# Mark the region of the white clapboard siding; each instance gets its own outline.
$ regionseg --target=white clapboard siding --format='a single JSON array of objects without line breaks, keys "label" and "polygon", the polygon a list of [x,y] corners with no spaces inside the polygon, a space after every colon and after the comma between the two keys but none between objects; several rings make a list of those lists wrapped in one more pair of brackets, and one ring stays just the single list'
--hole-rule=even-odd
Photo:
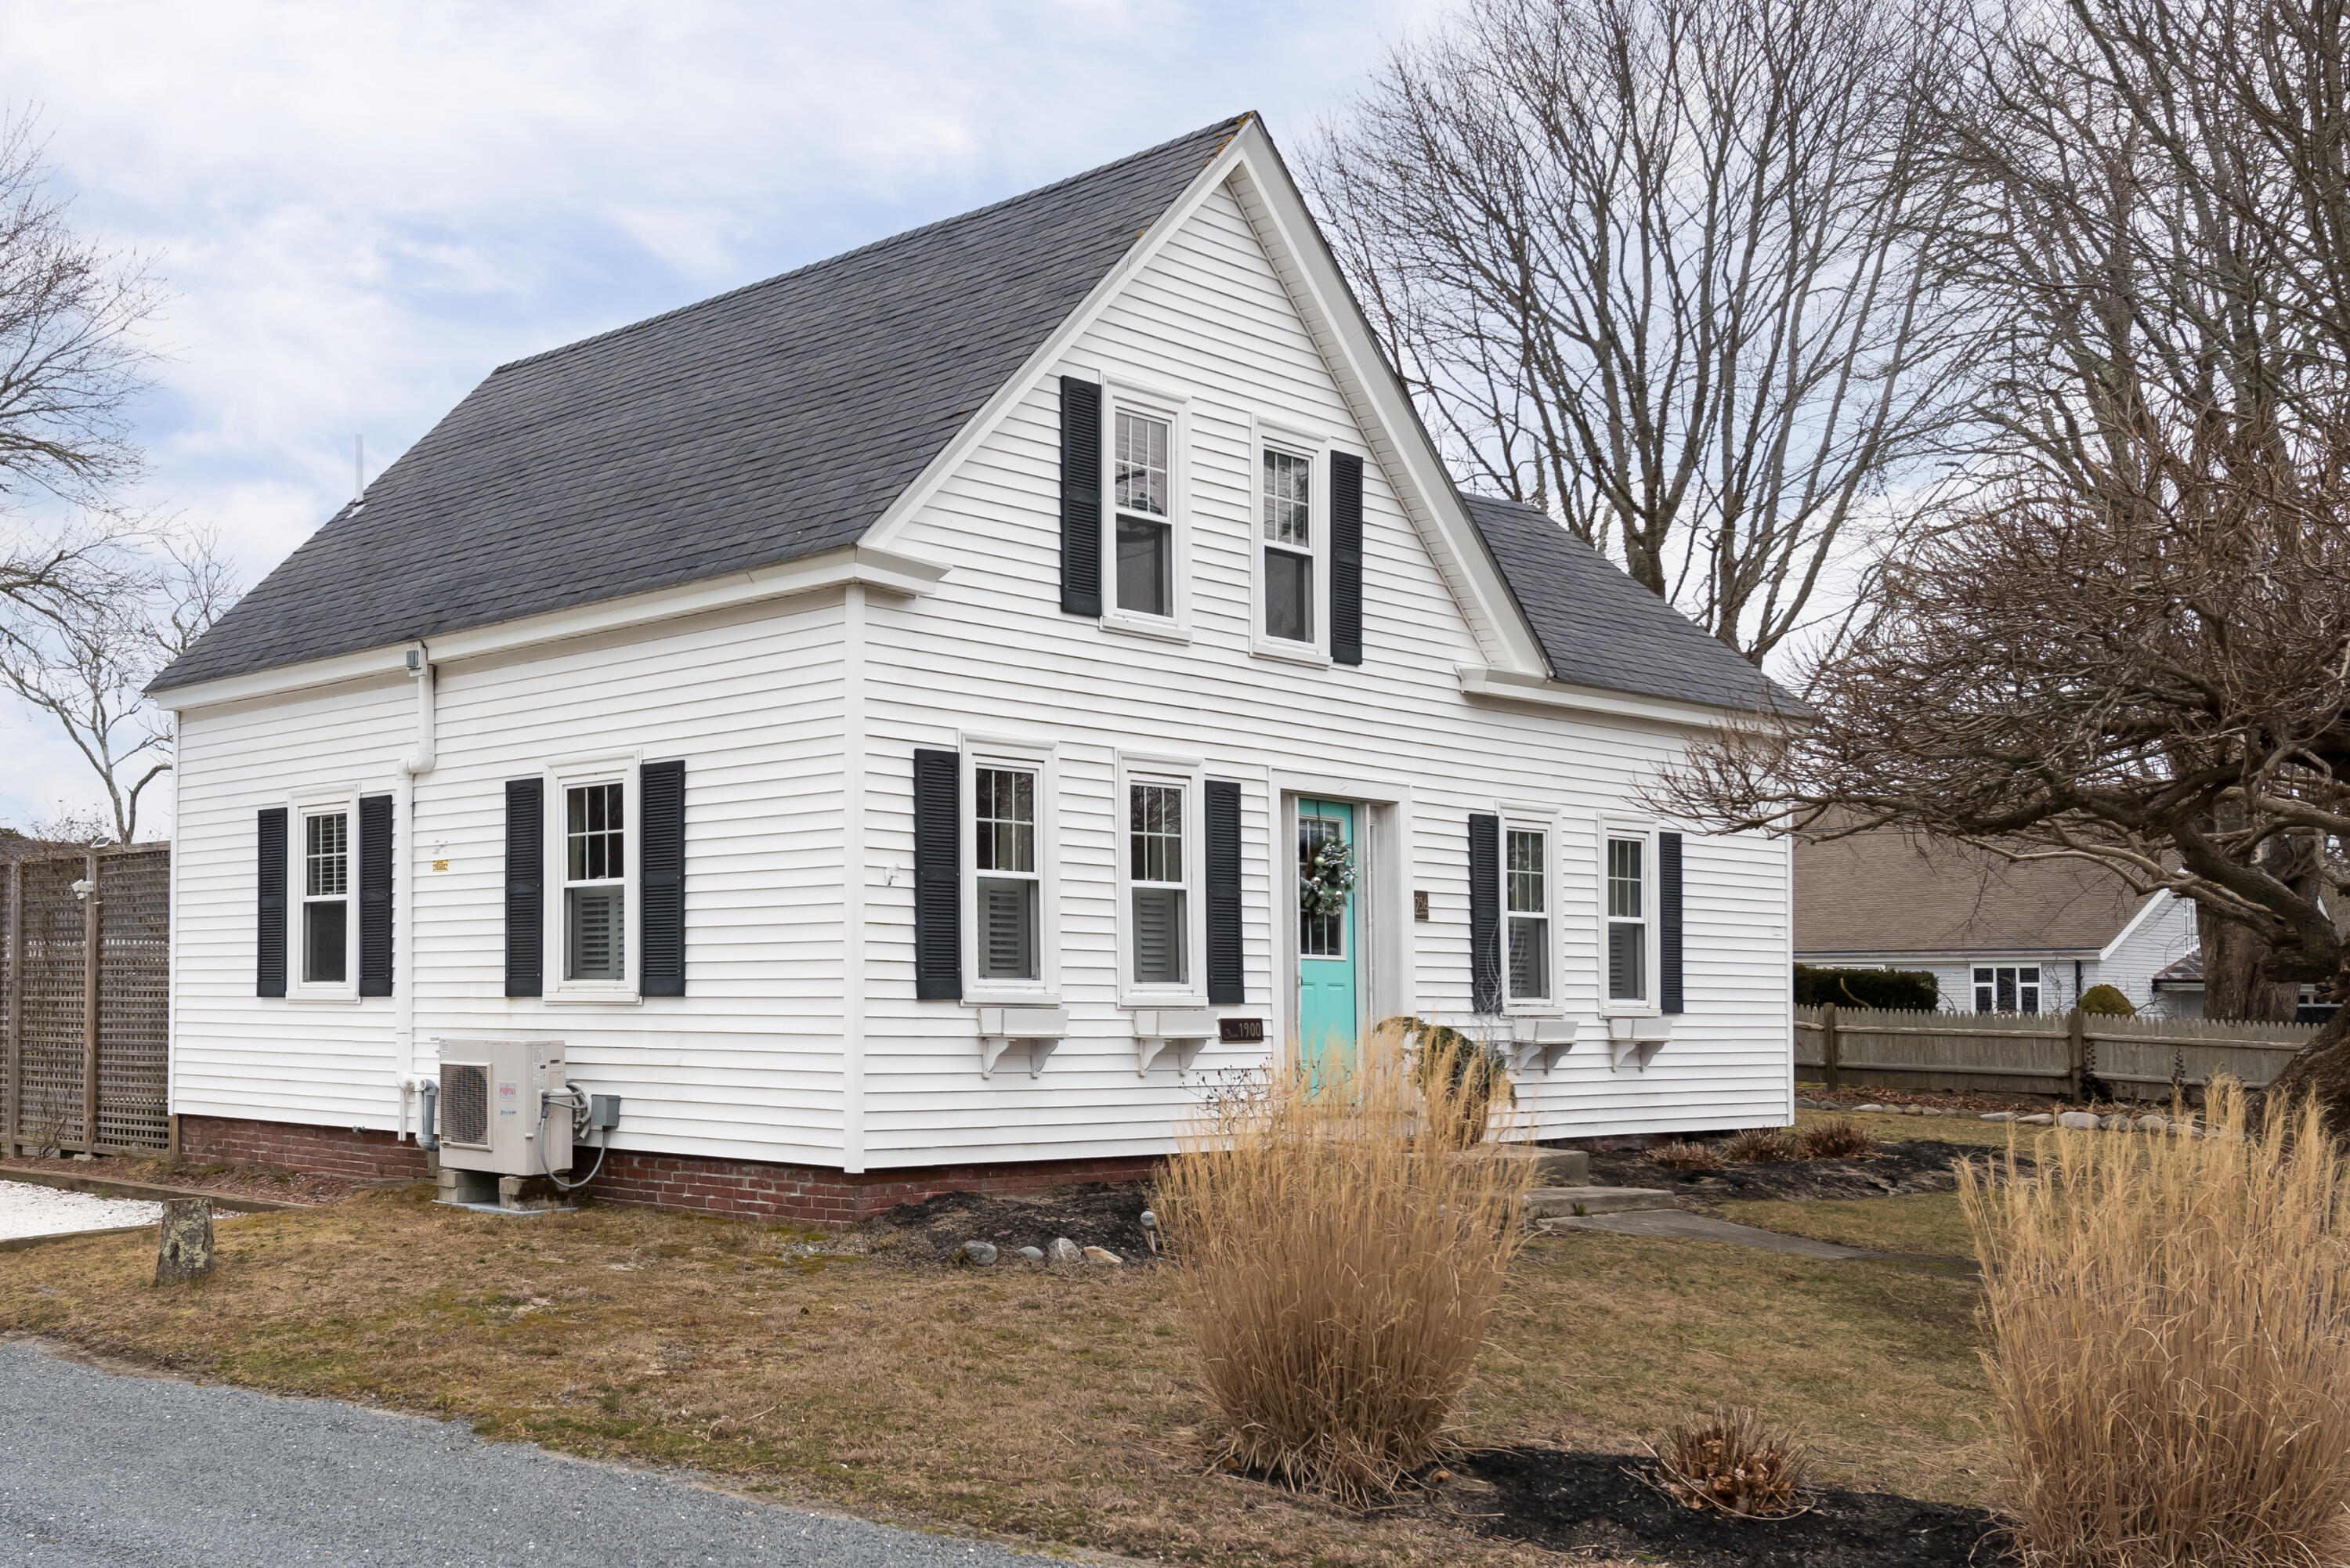
[{"label": "white clapboard siding", "polygon": [[[1785,852],[1764,841],[1690,841],[1686,865],[1689,1011],[1646,1071],[1614,1072],[1599,1036],[1596,826],[1602,814],[1637,812],[1631,795],[1682,743],[1663,728],[1471,704],[1461,695],[1456,670],[1481,658],[1458,609],[1377,466],[1366,472],[1365,665],[1323,671],[1249,655],[1255,494],[1252,418],[1344,433],[1354,422],[1239,205],[1219,192],[1072,348],[1062,369],[1121,377],[1187,398],[1191,639],[1181,646],[1121,634],[1057,613],[1058,384],[1046,377],[917,517],[903,547],[952,566],[938,597],[875,610],[864,663],[872,710],[868,854],[896,873],[869,900],[864,1149],[874,1168],[965,1159],[1097,1157],[1162,1150],[1206,1079],[1263,1059],[1257,1047],[1208,1047],[1186,1078],[1168,1067],[1137,1077],[1131,1021],[1116,1007],[1116,758],[1121,750],[1202,758],[1209,775],[1243,781],[1244,949],[1249,1002],[1277,1023],[1273,875],[1291,876],[1290,851],[1272,845],[1274,773],[1317,774],[1397,785],[1409,799],[1409,888],[1390,890],[1399,911],[1414,888],[1431,893],[1431,920],[1413,927],[1409,1006],[1464,1022],[1470,1010],[1466,815],[1506,802],[1555,812],[1561,1002],[1585,1038],[1550,1074],[1525,1079],[1523,1103],[1544,1136],[1746,1125],[1783,1119],[1788,1094]],[[1049,739],[1056,750],[1059,903],[1054,929],[1071,1033],[1034,1078],[1014,1057],[985,1082],[969,1008],[913,1000],[910,753],[916,745],[953,745],[963,732]]]},{"label": "white clapboard siding", "polygon": [[[1305,425],[1369,451],[1237,202],[1217,192],[928,500],[889,547],[948,568],[931,597],[813,596],[440,667],[438,766],[417,781],[414,840],[418,1065],[440,1036],[559,1036],[576,1079],[624,1099],[617,1147],[880,1169],[971,1160],[1067,1159],[1162,1151],[1217,1074],[1263,1063],[1265,1048],[1210,1045],[1189,1071],[1136,1072],[1131,1017],[1116,1005],[1117,758],[1121,750],[1193,757],[1242,786],[1243,950],[1249,1007],[1281,1030],[1280,940],[1295,846],[1280,842],[1283,776],[1350,782],[1393,808],[1395,877],[1379,899],[1408,958],[1388,986],[1395,1005],[1451,1022],[1469,1020],[1467,815],[1538,808],[1554,831],[1558,1010],[1583,1035],[1552,1072],[1520,1083],[1532,1128],[1551,1137],[1778,1124],[1790,1114],[1786,851],[1762,839],[1688,839],[1685,867],[1687,1010],[1646,1070],[1613,1069],[1599,1012],[1599,822],[1638,814],[1637,794],[1687,742],[1670,725],[1466,700],[1457,669],[1485,658],[1377,463],[1366,470],[1364,665],[1326,670],[1252,656],[1248,643],[1255,486],[1253,418]],[[390,1128],[400,1117],[390,1002],[301,1007],[252,997],[253,813],[305,783],[348,781],[389,790],[413,734],[412,687],[398,679],[182,715],[177,1111]],[[1016,1054],[983,1081],[973,1009],[914,998],[910,753],[970,733],[1032,736],[1057,746],[1059,907],[1049,914],[1071,1033],[1033,1078]],[[503,784],[568,760],[622,754],[686,762],[687,996],[623,1006],[503,997]],[[1121,634],[1057,612],[1058,373],[1126,376],[1189,399],[1190,640],[1179,644]],[[848,877],[862,890],[864,974],[845,979]],[[1430,919],[1409,919],[1411,889],[1430,894]]]}]

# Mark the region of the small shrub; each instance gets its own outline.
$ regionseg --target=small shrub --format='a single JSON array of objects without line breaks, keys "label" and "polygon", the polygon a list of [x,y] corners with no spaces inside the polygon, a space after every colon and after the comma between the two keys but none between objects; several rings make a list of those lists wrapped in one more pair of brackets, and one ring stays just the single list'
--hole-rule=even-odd
[{"label": "small shrub", "polygon": [[1683,1140],[1666,1144],[1648,1149],[1642,1157],[1645,1163],[1667,1168],[1685,1170],[1716,1171],[1726,1168],[1726,1163],[1720,1153],[1708,1145]]},{"label": "small shrub", "polygon": [[1467,1093],[1446,1075],[1419,1072],[1403,1056],[1400,1030],[1380,1030],[1352,1067],[1277,1068],[1213,1097],[1184,1132],[1154,1201],[1177,1262],[1179,1302],[1222,1424],[1223,1456],[1235,1466],[1357,1504],[1383,1496],[1446,1448],[1508,1263],[1523,1240],[1527,1165],[1430,1132],[1462,1124]]},{"label": "small shrub", "polygon": [[1740,1131],[1721,1146],[1721,1152],[1729,1160],[1748,1163],[1777,1163],[1800,1159],[1805,1157],[1797,1138],[1785,1129],[1758,1129]]},{"label": "small shrub", "polygon": [[2204,1137],[2063,1133],[2039,1148],[2036,1176],[2020,1179],[2012,1152],[1996,1185],[1970,1163],[1960,1166],[1960,1196],[1983,1266],[1991,1389],[2010,1452],[2009,1500],[2024,1560],[2033,1568],[2224,1568],[2341,1563],[2350,1551],[2350,1179],[2314,1102],[2269,1105],[2260,1132],[2247,1134],[2243,1090],[2221,1080],[2208,1094]]},{"label": "small shrub", "polygon": [[1874,1153],[1877,1144],[1856,1123],[1840,1117],[1801,1129],[1796,1137],[1803,1158],[1809,1159],[1857,1158]]},{"label": "small shrub", "polygon": [[2137,1010],[2122,992],[2111,985],[2103,983],[2091,987],[2082,994],[2078,1006],[2083,1012],[2093,1015],[2124,1017],[2136,1016]]},{"label": "small shrub", "polygon": [[1750,1518],[1780,1518],[1795,1512],[1809,1481],[1808,1458],[1794,1444],[1770,1431],[1758,1412],[1731,1409],[1702,1424],[1673,1428],[1657,1449],[1658,1483],[1666,1493],[1690,1508]]},{"label": "small shrub", "polygon": [[1798,1006],[1860,1006],[1893,1010],[1932,1011],[1939,1007],[1939,981],[1931,971],[1908,971],[1858,968],[1821,967],[1799,964],[1794,966],[1794,1000]]}]

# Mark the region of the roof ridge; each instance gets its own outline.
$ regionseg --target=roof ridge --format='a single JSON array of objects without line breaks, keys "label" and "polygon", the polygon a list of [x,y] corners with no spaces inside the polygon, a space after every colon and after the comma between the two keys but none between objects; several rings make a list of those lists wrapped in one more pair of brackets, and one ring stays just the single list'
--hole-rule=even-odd
[{"label": "roof ridge", "polygon": [[492,377],[549,359],[734,299],[937,231],[1035,200],[1154,156],[1180,145],[1219,131],[1226,132],[1215,146],[1218,152],[1257,113],[1252,109],[1192,130],[1138,152],[975,208],[894,234],[775,275],[583,337],[498,364],[491,372]]}]

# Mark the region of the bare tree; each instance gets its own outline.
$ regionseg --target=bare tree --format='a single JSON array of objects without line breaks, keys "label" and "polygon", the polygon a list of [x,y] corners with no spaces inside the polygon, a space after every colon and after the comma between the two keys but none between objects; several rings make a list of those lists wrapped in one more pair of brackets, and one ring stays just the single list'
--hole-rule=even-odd
[{"label": "bare tree", "polygon": [[[1700,750],[1662,794],[1671,808],[1740,826],[1911,825],[2016,856],[2080,857],[2194,900],[2245,1004],[2257,1009],[2304,982],[2350,996],[2350,954],[2338,924],[2350,815],[2350,335],[2324,305],[2328,266],[2312,235],[2341,178],[2282,151],[2256,97],[2172,85],[2230,80],[2228,64],[2206,54],[2230,36],[2199,0],[2074,0],[2064,12],[1986,17],[1971,89],[1942,100],[1939,141],[1951,223],[1935,250],[1947,275],[2003,332],[1982,393],[1994,483],[1960,524],[1887,571],[1886,611],[1815,688],[1819,722],[1806,732],[1742,730]],[[2281,1085],[2319,1092],[2337,1129],[2350,1134],[2350,1010],[2298,1056]],[[2302,109],[2313,122],[2339,122],[2345,88],[2338,55],[2325,96]],[[2226,12],[2245,38],[2289,30],[2253,4]],[[2273,0],[2276,17],[2302,16],[2301,0]]]},{"label": "bare tree", "polygon": [[1444,31],[1391,54],[1370,88],[1319,144],[1307,174],[1348,275],[1454,462],[1509,497],[1544,507],[1757,663],[1807,625],[1826,580],[1897,516],[1951,437],[1970,332],[1933,286],[1918,239],[1934,228],[1933,191],[1918,179],[1918,120],[1944,72],[1948,27],[1934,12],[1872,0],[1477,0]]}]

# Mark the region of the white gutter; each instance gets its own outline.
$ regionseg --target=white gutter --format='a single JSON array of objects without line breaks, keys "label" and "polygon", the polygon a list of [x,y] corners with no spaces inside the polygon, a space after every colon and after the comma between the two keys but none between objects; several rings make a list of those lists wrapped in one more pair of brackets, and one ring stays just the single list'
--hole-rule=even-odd
[{"label": "white gutter", "polygon": [[417,700],[416,744],[401,760],[396,794],[394,844],[393,938],[394,1065],[400,1091],[400,1135],[404,1141],[410,1131],[410,1100],[423,1085],[416,1075],[415,1027],[416,923],[414,900],[417,860],[415,778],[432,770],[437,763],[436,677],[428,649],[421,640],[406,649],[405,665],[415,685]]},{"label": "white gutter", "polygon": [[1731,708],[1669,700],[1575,685],[1498,669],[1466,666],[1456,669],[1461,691],[1467,697],[1528,703],[1610,717],[1636,719],[1693,729],[1713,729],[1729,722],[1766,719],[1770,716],[1745,712]]}]

